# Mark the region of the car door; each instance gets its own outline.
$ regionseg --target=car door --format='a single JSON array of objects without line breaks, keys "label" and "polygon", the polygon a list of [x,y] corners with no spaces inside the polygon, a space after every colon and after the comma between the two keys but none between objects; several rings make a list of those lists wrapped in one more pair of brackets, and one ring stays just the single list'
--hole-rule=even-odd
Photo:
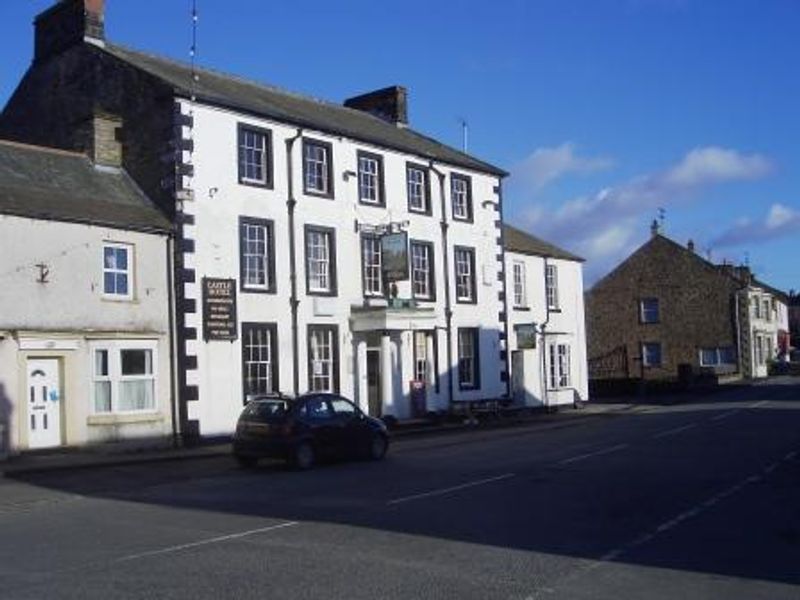
[{"label": "car door", "polygon": [[348,400],[340,396],[332,396],[330,400],[338,426],[337,436],[340,456],[352,456],[361,452],[368,447],[370,430],[360,410]]},{"label": "car door", "polygon": [[308,398],[305,403],[306,421],[311,430],[314,448],[317,453],[329,456],[338,454],[341,437],[339,431],[340,427],[330,403],[326,396],[319,395]]}]

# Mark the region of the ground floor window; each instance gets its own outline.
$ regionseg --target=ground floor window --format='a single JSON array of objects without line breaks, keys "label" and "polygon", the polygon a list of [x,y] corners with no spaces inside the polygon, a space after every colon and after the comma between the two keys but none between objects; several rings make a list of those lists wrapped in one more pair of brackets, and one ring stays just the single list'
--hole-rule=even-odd
[{"label": "ground floor window", "polygon": [[479,354],[479,328],[458,328],[458,367],[459,389],[478,389],[480,385]]},{"label": "ground floor window", "polygon": [[333,325],[308,325],[308,353],[309,391],[338,392],[339,383],[338,379],[339,365],[338,336],[338,328]]},{"label": "ground floor window", "polygon": [[242,359],[243,391],[245,403],[249,396],[279,391],[278,381],[277,325],[273,323],[242,323]]},{"label": "ground floor window", "polygon": [[97,414],[151,411],[156,410],[156,342],[128,341],[115,341],[95,344],[92,348],[93,362],[93,412]]},{"label": "ground floor window", "polygon": [[571,386],[570,351],[570,345],[563,343],[554,343],[549,345],[549,369],[550,389],[566,388]]},{"label": "ground floor window", "polygon": [[702,348],[700,351],[700,362],[701,366],[716,366],[731,365],[735,364],[736,360],[735,352],[733,347],[718,347]]},{"label": "ground floor window", "polygon": [[660,343],[656,342],[647,342],[642,344],[641,348],[642,354],[642,364],[646,367],[654,367],[661,366],[662,362],[662,348]]}]

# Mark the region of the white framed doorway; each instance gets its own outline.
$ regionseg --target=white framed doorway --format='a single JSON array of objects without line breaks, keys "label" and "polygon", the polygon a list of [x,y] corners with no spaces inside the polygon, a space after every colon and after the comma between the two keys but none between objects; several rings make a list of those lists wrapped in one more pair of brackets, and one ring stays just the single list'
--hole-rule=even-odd
[{"label": "white framed doorway", "polygon": [[57,447],[62,444],[61,429],[61,387],[59,367],[59,360],[54,358],[38,359],[27,360],[27,392],[26,399],[28,408],[27,412],[28,444],[29,449],[36,449]]}]

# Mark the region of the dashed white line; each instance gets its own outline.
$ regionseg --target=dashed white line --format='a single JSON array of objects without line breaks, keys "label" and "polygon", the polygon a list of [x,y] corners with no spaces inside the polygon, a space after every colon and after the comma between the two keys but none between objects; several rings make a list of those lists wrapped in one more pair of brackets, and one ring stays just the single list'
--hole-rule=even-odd
[{"label": "dashed white line", "polygon": [[243,538],[249,536],[294,526],[300,523],[291,521],[275,525],[212,538],[184,544],[172,546],[155,550],[124,556],[115,560],[115,562],[126,562],[148,557],[161,555],[212,544]]},{"label": "dashed white line", "polygon": [[698,425],[694,423],[690,424],[663,431],[653,436],[654,439],[658,439],[664,437],[672,435],[695,428]]},{"label": "dashed white line", "polygon": [[515,477],[515,473],[506,473],[501,475],[489,478],[473,481],[458,485],[407,496],[393,499],[387,502],[387,505],[394,505],[425,498],[439,496],[466,489]]},{"label": "dashed white line", "polygon": [[627,448],[630,444],[618,444],[618,445],[588,453],[564,459],[558,462],[559,465],[564,465],[580,461],[589,458],[610,453]]}]

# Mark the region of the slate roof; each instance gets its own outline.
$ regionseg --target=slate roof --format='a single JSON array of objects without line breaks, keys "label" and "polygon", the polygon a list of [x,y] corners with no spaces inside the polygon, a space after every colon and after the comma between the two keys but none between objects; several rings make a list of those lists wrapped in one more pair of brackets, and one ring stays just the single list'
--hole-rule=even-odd
[{"label": "slate roof", "polygon": [[12,215],[42,219],[92,224],[132,230],[166,232],[171,226],[167,218],[157,209],[123,170],[96,166],[83,154],[0,140],[0,214]]},{"label": "slate roof", "polygon": [[581,262],[586,260],[552,244],[505,223],[503,226],[504,236],[504,243],[506,251],[515,252],[523,254]]},{"label": "slate roof", "polygon": [[[439,142],[409,128],[396,126],[368,113],[341,105],[296,94],[274,87],[207,69],[196,69],[198,77],[194,92],[199,101],[337,135],[348,137],[380,146],[421,156],[448,164],[500,176],[507,176],[506,171]],[[144,53],[106,42],[102,49],[114,57],[159,79],[172,87],[177,96],[187,97],[191,96],[191,67],[187,64]]]}]

